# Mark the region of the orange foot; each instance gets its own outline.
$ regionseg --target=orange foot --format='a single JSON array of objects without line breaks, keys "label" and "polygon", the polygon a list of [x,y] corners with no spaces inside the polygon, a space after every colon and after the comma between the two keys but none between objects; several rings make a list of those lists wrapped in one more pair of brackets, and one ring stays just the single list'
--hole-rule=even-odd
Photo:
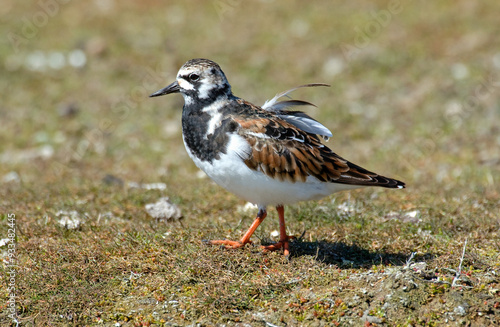
[{"label": "orange foot", "polygon": [[247,241],[246,243],[241,242],[241,241],[221,240],[211,240],[206,242],[209,244],[214,245],[221,245],[225,247],[225,248],[236,249],[241,247],[245,247],[243,246],[248,243],[252,243],[251,241]]},{"label": "orange foot", "polygon": [[289,256],[289,240],[291,240],[295,239],[295,236],[291,236],[285,235],[285,239],[278,242],[277,243],[266,246],[260,246],[263,248],[263,252],[265,253],[273,251],[276,251],[282,248],[284,249],[284,254],[285,256]]},{"label": "orange foot", "polygon": [[216,245],[221,245],[227,248],[236,249],[242,247],[248,243],[253,243],[250,239],[252,235],[257,228],[260,224],[265,218],[267,214],[266,210],[261,208],[258,213],[256,218],[248,230],[244,235],[239,241],[223,240],[215,240],[207,241],[207,244]]},{"label": "orange foot", "polygon": [[[239,241],[223,240],[218,240],[206,241],[207,244],[216,245],[221,245],[226,248],[233,249],[244,247],[244,245],[248,243],[252,243],[250,240],[251,236],[260,224],[265,218],[267,214],[266,208],[260,208],[256,218],[248,230],[244,235]],[[264,254],[266,252],[275,251],[283,248],[284,255],[288,257],[290,252],[289,251],[289,240],[295,239],[295,237],[286,235],[286,232],[284,216],[284,208],[281,204],[276,207],[279,216],[280,234],[280,241],[274,244],[266,246],[262,246]]]}]

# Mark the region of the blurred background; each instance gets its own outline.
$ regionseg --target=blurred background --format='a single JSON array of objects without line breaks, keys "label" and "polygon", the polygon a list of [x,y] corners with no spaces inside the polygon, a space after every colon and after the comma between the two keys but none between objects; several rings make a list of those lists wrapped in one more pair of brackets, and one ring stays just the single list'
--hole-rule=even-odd
[{"label": "blurred background", "polygon": [[[422,325],[433,325],[433,319],[448,319],[444,307],[458,298],[446,288],[453,282],[458,262],[466,269],[477,309],[493,317],[498,310],[500,173],[500,8],[499,0],[383,1],[271,1],[212,0],[208,1],[55,0],[25,1],[3,0],[0,9],[0,213],[0,244],[5,262],[9,213],[15,213],[18,267],[16,290],[18,314],[25,320],[42,325],[72,321],[87,325],[103,322],[145,321],[141,315],[163,313],[147,321],[159,323],[175,319],[182,325],[213,314],[212,302],[219,311],[207,326],[231,317],[251,322],[256,311],[282,309],[285,318],[270,319],[276,323],[302,317],[289,304],[303,299],[300,289],[310,289],[335,303],[336,316],[327,319],[360,319],[360,312],[342,307],[343,295],[320,293],[342,284],[352,273],[407,264],[413,258],[429,266],[428,276],[449,282],[424,287],[433,294],[412,300],[416,309],[426,305],[429,315],[415,310],[416,321],[423,319]],[[260,256],[257,248],[226,252],[202,245],[200,239],[239,238],[256,212],[241,210],[243,202],[203,177],[185,152],[181,134],[182,97],[178,95],[151,99],[147,96],[174,81],[180,65],[197,56],[214,60],[223,68],[236,95],[259,105],[279,92],[307,83],[328,83],[332,87],[300,89],[291,96],[317,104],[318,108],[304,108],[334,133],[327,145],[340,155],[368,169],[407,182],[407,189],[398,191],[374,189],[340,193],[322,200],[287,207],[289,233],[299,235],[305,230],[304,243],[296,242],[292,263],[281,261],[281,256]],[[167,195],[185,216],[182,224],[162,224],[148,216],[144,206]],[[268,218],[254,238],[268,239],[277,225],[276,218]],[[407,309],[385,302],[400,315],[387,321],[410,324]],[[381,296],[388,301],[394,288],[391,283]],[[363,303],[378,304],[359,292]],[[3,307],[0,321],[10,322]],[[452,314],[466,310],[448,307]],[[365,283],[343,289],[367,287]]]},{"label": "blurred background", "polygon": [[107,173],[134,180],[157,180],[182,167],[181,173],[196,171],[183,149],[180,126],[182,96],[149,100],[149,94],[173,81],[180,66],[190,58],[203,57],[217,61],[226,73],[236,95],[260,105],[278,92],[304,83],[319,82],[331,84],[329,89],[300,90],[294,97],[309,100],[319,106],[310,113],[333,131],[334,136],[329,143],[338,153],[371,169],[405,180],[413,191],[432,192],[442,189],[460,193],[477,191],[498,193],[500,154],[499,112],[500,78],[500,42],[498,14],[500,7],[495,1],[360,1],[353,3],[307,3],[264,0],[250,3],[238,0],[143,2],[113,0],[81,2],[50,0],[37,2],[5,0],[0,10],[2,35],[0,51],[2,102],[0,106],[0,176],[4,181],[18,180],[27,185],[50,182],[63,176],[75,180],[100,179]]}]

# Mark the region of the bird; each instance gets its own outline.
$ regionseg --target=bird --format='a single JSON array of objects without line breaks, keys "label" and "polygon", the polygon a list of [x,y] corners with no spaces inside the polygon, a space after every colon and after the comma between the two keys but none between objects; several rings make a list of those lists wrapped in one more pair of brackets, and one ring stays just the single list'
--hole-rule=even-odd
[{"label": "bird", "polygon": [[[330,86],[322,83],[305,84],[277,94],[263,105],[258,106],[234,95],[225,74],[217,63],[208,59],[198,58],[189,60],[180,68],[174,82],[149,96],[156,97],[180,92],[184,99],[182,114],[182,136],[187,153],[197,166],[219,185],[239,197],[258,206],[256,218],[243,236],[236,241],[226,239],[206,241],[210,244],[234,249],[243,247],[251,241],[252,235],[266,217],[268,206],[275,206],[279,217],[280,240],[274,244],[262,246],[264,252],[281,250],[287,258],[290,254],[289,241],[295,237],[286,234],[284,206],[302,201],[317,200],[336,192],[369,186],[403,189],[406,183],[395,179],[382,176],[361,167],[339,156],[324,144],[333,135],[329,129],[302,111],[291,110],[291,107],[314,106],[311,102],[291,99],[288,95],[293,91],[305,87]],[[279,101],[283,96],[288,99]]]}]

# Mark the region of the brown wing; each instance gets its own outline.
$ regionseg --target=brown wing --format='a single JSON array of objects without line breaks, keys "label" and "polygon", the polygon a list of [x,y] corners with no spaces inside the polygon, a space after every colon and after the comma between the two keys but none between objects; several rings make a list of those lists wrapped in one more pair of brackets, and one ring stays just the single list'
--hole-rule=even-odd
[{"label": "brown wing", "polygon": [[232,118],[240,125],[239,134],[247,140],[253,149],[249,158],[245,160],[246,165],[251,169],[260,171],[271,177],[294,182],[300,181],[304,182],[308,176],[313,176],[322,181],[356,185],[379,186],[393,188],[403,188],[405,183],[373,173],[346,160],[339,156],[322,144],[317,135],[309,134],[282,120],[266,112],[262,112],[258,115],[239,115]]}]

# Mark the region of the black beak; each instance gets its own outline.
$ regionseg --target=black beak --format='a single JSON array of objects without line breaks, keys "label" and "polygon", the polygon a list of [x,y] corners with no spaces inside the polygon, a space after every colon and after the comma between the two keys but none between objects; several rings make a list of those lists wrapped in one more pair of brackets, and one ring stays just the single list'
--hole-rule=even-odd
[{"label": "black beak", "polygon": [[179,93],[180,91],[180,87],[176,80],[175,82],[174,82],[162,89],[150,95],[149,97],[155,97],[169,94],[174,93]]}]

